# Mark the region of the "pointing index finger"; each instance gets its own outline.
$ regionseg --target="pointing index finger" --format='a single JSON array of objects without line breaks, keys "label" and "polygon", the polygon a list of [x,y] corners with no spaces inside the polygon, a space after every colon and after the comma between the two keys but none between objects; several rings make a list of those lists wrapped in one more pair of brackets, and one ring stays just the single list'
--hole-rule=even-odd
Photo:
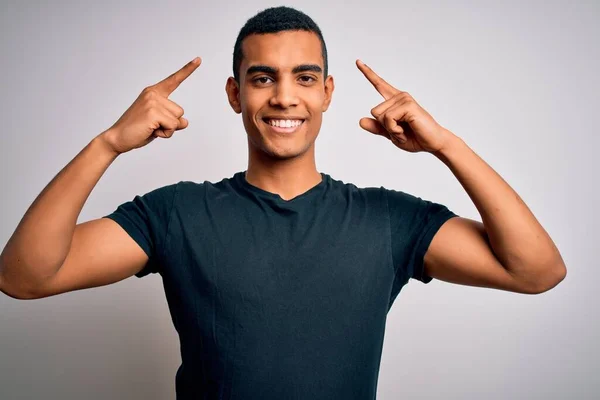
[{"label": "pointing index finger", "polygon": [[400,92],[388,83],[382,78],[377,75],[370,67],[365,64],[360,60],[356,60],[356,64],[359,69],[375,88],[386,100],[390,98],[398,92]]},{"label": "pointing index finger", "polygon": [[195,71],[201,62],[200,57],[196,57],[180,69],[163,80],[154,85],[154,86],[159,92],[165,96],[169,96],[179,85]]}]

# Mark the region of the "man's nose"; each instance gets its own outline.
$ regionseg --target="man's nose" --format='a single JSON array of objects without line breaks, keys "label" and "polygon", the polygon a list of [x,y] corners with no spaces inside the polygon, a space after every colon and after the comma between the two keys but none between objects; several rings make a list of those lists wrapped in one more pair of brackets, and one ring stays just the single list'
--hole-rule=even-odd
[{"label": "man's nose", "polygon": [[298,105],[299,101],[296,84],[293,80],[287,79],[283,79],[274,84],[274,91],[273,95],[270,100],[270,105],[274,107],[288,108],[292,106]]}]

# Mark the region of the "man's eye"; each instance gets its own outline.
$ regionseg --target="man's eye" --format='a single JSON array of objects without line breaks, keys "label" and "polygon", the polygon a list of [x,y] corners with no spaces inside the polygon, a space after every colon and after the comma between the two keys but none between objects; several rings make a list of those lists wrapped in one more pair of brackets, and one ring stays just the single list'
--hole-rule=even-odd
[{"label": "man's eye", "polygon": [[313,83],[311,82],[316,81],[316,79],[311,76],[301,76],[300,79],[303,83]]},{"label": "man's eye", "polygon": [[257,83],[262,84],[270,83],[268,82],[272,80],[270,77],[262,76],[264,77],[259,77],[253,80]]}]

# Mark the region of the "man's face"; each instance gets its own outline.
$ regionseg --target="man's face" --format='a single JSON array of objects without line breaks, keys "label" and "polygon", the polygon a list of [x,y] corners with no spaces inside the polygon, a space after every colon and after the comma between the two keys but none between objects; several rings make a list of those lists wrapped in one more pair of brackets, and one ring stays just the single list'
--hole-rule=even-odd
[{"label": "man's face", "polygon": [[321,42],[315,33],[303,31],[285,31],[272,34],[250,35],[242,42],[243,56],[239,73],[239,87],[232,77],[228,79],[227,92],[231,106],[236,112],[241,113],[247,134],[250,151],[261,152],[272,158],[287,159],[303,155],[312,150],[321,126],[322,114],[329,106],[334,86],[332,77],[324,78],[324,62],[321,51]]}]

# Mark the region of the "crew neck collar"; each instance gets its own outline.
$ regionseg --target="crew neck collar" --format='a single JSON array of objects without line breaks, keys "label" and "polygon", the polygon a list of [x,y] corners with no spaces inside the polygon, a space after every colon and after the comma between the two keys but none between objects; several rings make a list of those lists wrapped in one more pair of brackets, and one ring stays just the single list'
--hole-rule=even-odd
[{"label": "crew neck collar", "polygon": [[279,203],[288,204],[295,203],[305,198],[310,197],[316,194],[323,192],[328,184],[330,178],[328,174],[320,172],[322,178],[320,182],[306,191],[289,200],[284,200],[279,194],[270,192],[253,185],[248,182],[245,177],[246,171],[244,170],[234,174],[234,179],[240,187],[257,195],[263,198],[273,200]]}]

